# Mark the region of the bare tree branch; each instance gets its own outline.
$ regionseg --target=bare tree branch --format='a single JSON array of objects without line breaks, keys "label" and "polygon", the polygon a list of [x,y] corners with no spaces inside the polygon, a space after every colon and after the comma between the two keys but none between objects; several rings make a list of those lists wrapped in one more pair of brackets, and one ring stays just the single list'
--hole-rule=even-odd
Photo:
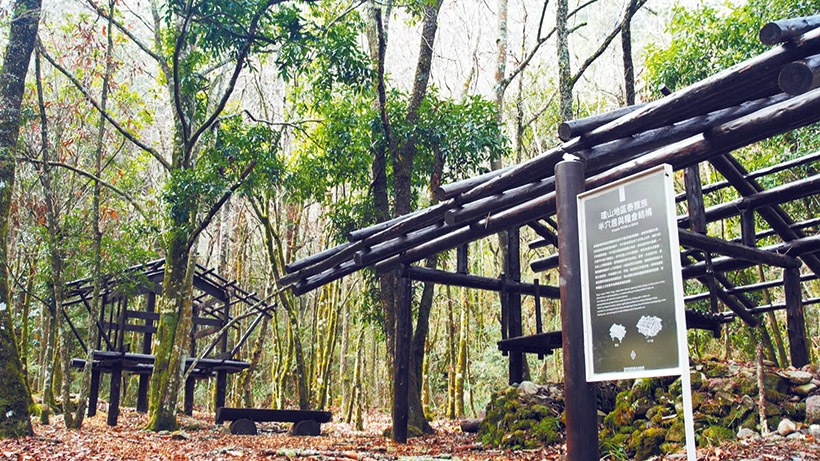
[{"label": "bare tree branch", "polygon": [[113,185],[100,178],[92,173],[83,170],[74,166],[61,162],[51,161],[45,162],[36,159],[25,157],[18,157],[17,160],[35,164],[44,165],[63,168],[85,177],[96,182],[122,197],[132,205],[149,223],[153,221],[137,202],[135,199],[125,192]]},{"label": "bare tree branch", "polygon": [[[552,35],[556,32],[556,28],[554,27],[548,32],[546,36],[541,37],[541,25],[539,25],[539,30],[536,43],[530,51],[517,67],[505,78],[498,83],[501,92],[503,93],[512,82],[529,64],[543,43],[550,39]],[[567,18],[573,17],[575,15],[583,9],[592,4],[597,2],[599,0],[588,0],[588,1],[580,5],[570,12],[568,13]],[[587,23],[583,23],[571,31],[576,30]],[[542,23],[543,21],[544,10],[542,11]],[[546,9],[546,1],[544,6]]]},{"label": "bare tree branch", "polygon": [[87,0],[88,5],[101,17],[110,21],[114,25],[136,45],[144,52],[157,62],[164,63],[164,58],[155,52],[138,38],[121,23],[117,21],[95,3],[94,0]]},{"label": "bare tree branch", "polygon": [[51,65],[72,82],[75,87],[96,110],[119,132],[128,140],[151,155],[167,169],[171,169],[171,165],[162,157],[160,153],[140,140],[137,136],[119,123],[108,111],[104,110],[96,100],[76,77],[54,60],[48,53],[38,38],[37,45],[37,52],[41,54]]},{"label": "bare tree branch", "polygon": [[242,172],[237,181],[233,184],[229,190],[225,191],[218,201],[212,205],[205,217],[201,220],[199,225],[195,231],[191,233],[188,239],[188,247],[192,246],[201,232],[207,227],[212,219],[222,206],[239,187],[240,187],[251,172],[256,164],[253,160]]},{"label": "bare tree branch", "polygon": [[[627,8],[619,22],[601,44],[597,50],[585,60],[573,77],[570,79],[569,86],[572,87],[576,84],[578,80],[592,63],[605,51],[614,39],[620,32],[624,23],[628,20],[631,14],[634,14],[630,8]],[[640,0],[634,10],[636,12],[645,4],[647,0]]]}]

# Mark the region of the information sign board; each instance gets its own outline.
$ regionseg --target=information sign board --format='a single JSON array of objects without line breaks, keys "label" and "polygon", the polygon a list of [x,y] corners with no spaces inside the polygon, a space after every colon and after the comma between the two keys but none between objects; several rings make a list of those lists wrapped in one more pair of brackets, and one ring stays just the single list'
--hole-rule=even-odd
[{"label": "information sign board", "polygon": [[657,376],[678,375],[689,368],[686,346],[685,321],[678,238],[671,165],[661,165],[649,170],[578,195],[578,201],[586,371],[588,382]]}]

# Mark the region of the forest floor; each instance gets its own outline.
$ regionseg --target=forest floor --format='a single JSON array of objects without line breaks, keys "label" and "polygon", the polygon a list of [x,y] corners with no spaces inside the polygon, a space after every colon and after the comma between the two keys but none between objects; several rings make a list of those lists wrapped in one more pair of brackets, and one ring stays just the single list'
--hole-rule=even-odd
[{"label": "forest floor", "polygon": [[[86,420],[81,430],[66,430],[60,416],[52,416],[50,426],[35,421],[35,437],[0,441],[0,460],[121,460],[211,460],[254,459],[334,461],[353,460],[395,460],[418,461],[453,460],[564,460],[565,447],[558,446],[535,450],[508,451],[485,449],[477,442],[475,434],[461,433],[457,422],[438,421],[433,424],[437,434],[410,440],[408,444],[397,444],[380,435],[389,425],[389,415],[374,413],[367,416],[365,431],[357,431],[350,425],[336,421],[322,425],[322,435],[317,437],[294,437],[287,434],[286,427],[269,424],[261,424],[258,436],[232,436],[224,426],[214,424],[213,415],[195,412],[193,417],[180,416],[182,434],[148,432],[141,429],[148,417],[129,408],[123,408],[117,428],[107,426],[105,412]],[[770,461],[820,460],[820,441],[810,439],[799,441],[758,441],[745,444],[735,442],[716,447],[698,449],[698,460],[711,461],[729,460]],[[686,460],[685,456],[678,454],[654,460]]]}]

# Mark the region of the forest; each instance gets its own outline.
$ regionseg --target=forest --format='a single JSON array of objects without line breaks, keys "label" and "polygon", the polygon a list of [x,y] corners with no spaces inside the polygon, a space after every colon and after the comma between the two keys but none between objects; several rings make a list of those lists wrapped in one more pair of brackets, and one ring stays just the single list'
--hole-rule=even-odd
[{"label": "forest", "polygon": [[[568,122],[642,107],[770,50],[759,32],[769,22],[796,17],[819,26],[820,0],[675,1],[661,0],[349,0],[0,0],[0,43],[5,51],[0,76],[0,437],[0,459],[81,458],[205,458],[423,459],[559,459],[566,430],[561,389],[566,367],[559,349],[523,354],[500,350],[502,340],[562,330],[562,306],[551,290],[559,290],[558,227],[552,212],[491,235],[470,239],[413,260],[412,270],[432,278],[406,284],[381,268],[411,253],[385,244],[367,247],[344,262],[333,253],[395,224],[393,239],[421,246],[442,236],[446,226],[491,217],[496,210],[469,206],[469,188],[561,149],[579,135],[564,136]],[[803,264],[785,248],[768,262],[718,271],[719,250],[683,253],[706,272],[685,281],[686,306],[707,323],[686,333],[701,416],[698,425],[699,459],[735,459],[756,453],[820,455],[820,339],[820,283],[811,262]],[[664,379],[603,384],[598,390],[599,455],[609,460],[674,456],[684,441],[672,435],[680,380]],[[782,192],[776,207],[816,250],[820,125],[805,122],[798,128],[730,151],[742,178]],[[691,187],[695,180],[711,222],[689,219],[680,226],[726,242],[756,243],[761,248],[782,243],[767,214],[721,211],[749,196],[718,162],[703,161],[674,172],[678,216],[695,216]],[[242,439],[228,409],[296,410],[332,415],[319,438],[283,437],[284,412],[259,424],[259,442]],[[510,423],[505,434],[470,434],[462,423],[490,421],[499,407],[513,407],[510,418],[530,421],[525,429]],[[437,225],[402,231],[402,217],[447,204],[458,203]],[[395,395],[404,393],[409,403],[409,434],[391,432]],[[795,438],[743,440],[742,429],[777,433],[782,421],[796,421]],[[796,345],[790,304],[795,292],[803,311],[805,344]],[[507,286],[535,296],[518,296],[519,324],[510,325]],[[535,383],[524,415],[509,390],[514,382],[523,396],[523,383]],[[767,101],[738,104],[744,114],[784,100],[762,92]],[[815,71],[812,89],[820,85],[819,49],[803,62]],[[440,281],[443,272],[474,276],[469,285]],[[410,305],[410,331],[399,331],[402,298]],[[650,448],[653,421],[665,431]],[[726,123],[713,111],[697,123]],[[394,381],[396,369],[403,366],[410,382]],[[500,290],[467,288],[497,284]]]}]

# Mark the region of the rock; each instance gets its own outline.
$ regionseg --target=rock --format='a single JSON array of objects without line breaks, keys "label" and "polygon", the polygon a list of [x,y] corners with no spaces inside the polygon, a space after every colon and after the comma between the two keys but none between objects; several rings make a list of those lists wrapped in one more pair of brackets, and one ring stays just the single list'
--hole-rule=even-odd
[{"label": "rock", "polygon": [[794,385],[802,385],[810,383],[813,377],[812,373],[804,371],[796,370],[794,371],[788,371],[784,372],[790,383]]},{"label": "rock", "polygon": [[764,388],[768,390],[772,390],[781,393],[786,393],[788,390],[788,380],[784,378],[784,377],[777,373],[766,371],[763,378],[764,384]]},{"label": "rock", "polygon": [[806,401],[806,424],[815,424],[820,423],[820,395],[815,395],[807,398]]},{"label": "rock", "polygon": [[816,440],[820,440],[820,424],[812,424],[809,428],[809,435],[810,435]]},{"label": "rock", "polygon": [[806,396],[818,389],[818,386],[812,382],[810,382],[802,385],[796,386],[792,389],[793,393],[799,396]]},{"label": "rock", "polygon": [[[321,431],[320,423],[313,420],[304,420],[293,424],[289,431],[289,435],[296,436],[316,436],[320,435]],[[409,434],[409,428],[408,431]]]},{"label": "rock", "polygon": [[796,431],[798,426],[788,418],[784,418],[779,422],[777,429],[777,433],[784,437]]},{"label": "rock", "polygon": [[174,440],[191,440],[191,436],[184,431],[180,430],[172,433],[171,434],[171,439]]},{"label": "rock", "polygon": [[653,401],[646,397],[642,397],[637,400],[633,403],[634,413],[635,416],[645,416],[649,409],[651,409],[655,405]]},{"label": "rock", "polygon": [[536,395],[539,391],[539,387],[534,383],[530,381],[523,381],[518,387],[518,392],[522,394],[532,396]]},{"label": "rock", "polygon": [[786,437],[787,440],[791,440],[796,441],[803,440],[806,438],[805,437],[801,432],[797,431],[792,433],[787,436]]},{"label": "rock", "polygon": [[741,428],[738,432],[736,436],[738,440],[743,440],[748,439],[753,440],[758,438],[761,436],[757,432],[751,429],[747,428]]}]

